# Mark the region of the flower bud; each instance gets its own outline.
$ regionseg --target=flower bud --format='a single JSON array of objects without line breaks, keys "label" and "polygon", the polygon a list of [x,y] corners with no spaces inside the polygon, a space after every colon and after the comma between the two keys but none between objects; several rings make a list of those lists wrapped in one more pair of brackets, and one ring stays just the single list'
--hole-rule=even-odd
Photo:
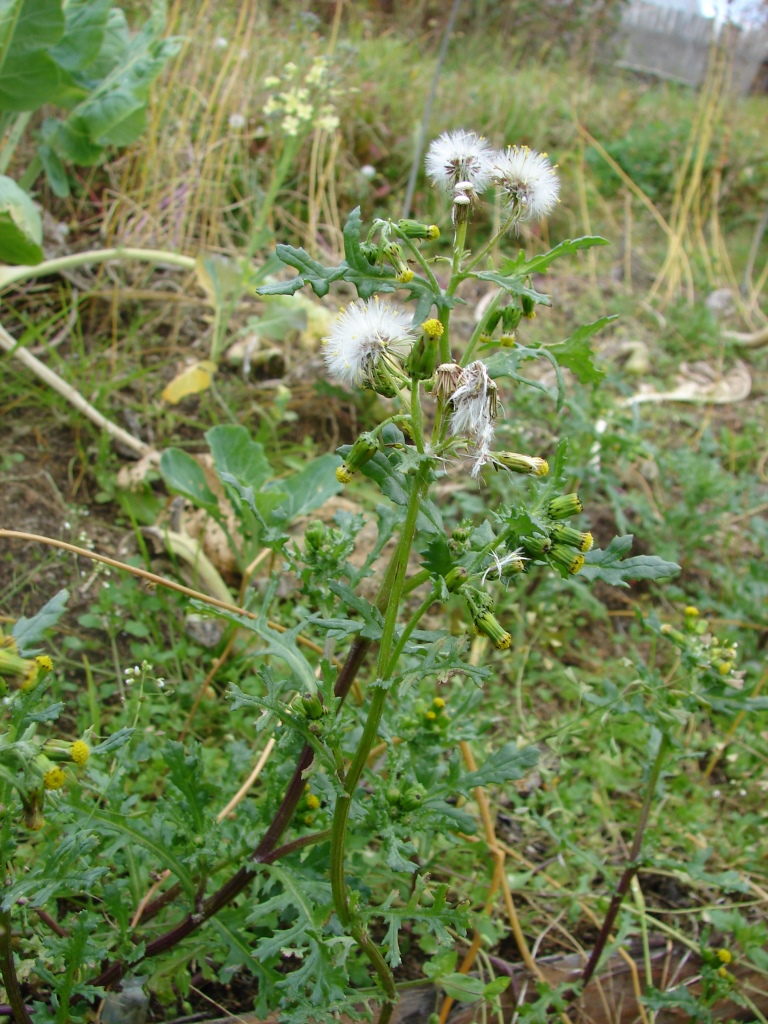
[{"label": "flower bud", "polygon": [[421,239],[436,240],[440,235],[440,231],[438,226],[433,224],[427,225],[417,221],[409,219],[400,219],[397,225],[403,235],[411,239]]},{"label": "flower bud", "polygon": [[404,261],[402,247],[396,242],[388,242],[383,247],[383,252],[388,261],[390,262],[396,271],[396,280],[401,283],[407,283],[413,279],[414,274]]},{"label": "flower bud", "polygon": [[430,318],[421,323],[421,335],[412,348],[406,365],[410,376],[416,380],[425,380],[433,376],[437,362],[439,341],[444,332],[444,326],[440,321],[434,318]]},{"label": "flower bud", "polygon": [[313,720],[318,720],[324,715],[324,708],[322,702],[317,694],[308,694],[302,695],[302,703],[303,709],[308,719]]},{"label": "flower bud", "polygon": [[534,536],[521,538],[521,544],[526,554],[532,558],[539,558],[552,550],[552,542],[549,537],[538,534]]},{"label": "flower bud", "polygon": [[446,586],[449,592],[455,592],[461,587],[468,577],[468,570],[462,566],[454,566],[449,571],[444,578]]},{"label": "flower bud", "polygon": [[575,547],[583,553],[588,552],[593,547],[593,538],[591,532],[581,532],[571,527],[559,523],[554,527],[550,533],[552,540],[568,546]]},{"label": "flower bud", "polygon": [[369,432],[364,432],[354,443],[341,466],[337,468],[336,473],[337,480],[343,484],[349,483],[354,473],[374,456],[378,448],[375,435]]},{"label": "flower bud", "polygon": [[417,783],[405,789],[398,803],[404,811],[412,811],[421,806],[426,795],[426,789],[421,785]]},{"label": "flower bud", "polygon": [[558,543],[554,545],[549,553],[549,558],[551,562],[564,569],[570,574],[577,574],[583,567],[585,560],[582,554],[574,552],[573,548]]},{"label": "flower bud", "polygon": [[512,639],[510,633],[506,632],[495,617],[491,612],[487,612],[475,618],[474,623],[477,632],[490,638],[498,650],[507,650],[511,645]]},{"label": "flower bud", "polygon": [[44,790],[41,788],[29,792],[26,794],[20,793],[23,810],[23,816],[24,826],[31,831],[38,831],[43,828],[45,822],[43,814]]},{"label": "flower bud", "polygon": [[528,319],[532,319],[536,316],[534,308],[535,304],[533,299],[529,296],[523,294],[521,296],[522,316]]},{"label": "flower bud", "polygon": [[[315,520],[308,525],[305,534],[305,543],[307,547],[316,551],[321,548],[325,540],[327,532],[327,528],[323,522],[319,520]],[[337,471],[337,479],[338,477],[338,469]]]},{"label": "flower bud", "polygon": [[548,462],[544,459],[511,452],[494,452],[492,456],[493,462],[515,473],[528,474],[540,477],[546,475],[549,470]]},{"label": "flower bud", "polygon": [[546,506],[546,513],[551,519],[560,520],[567,519],[583,511],[583,505],[577,493],[571,493],[551,499]]}]

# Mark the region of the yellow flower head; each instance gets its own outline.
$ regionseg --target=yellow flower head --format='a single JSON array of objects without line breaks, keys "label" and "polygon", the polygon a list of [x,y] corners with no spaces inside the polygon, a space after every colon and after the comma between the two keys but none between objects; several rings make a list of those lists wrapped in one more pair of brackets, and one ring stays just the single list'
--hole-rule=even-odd
[{"label": "yellow flower head", "polygon": [[60,789],[64,786],[66,779],[64,770],[58,766],[53,766],[44,773],[43,778],[43,785],[46,790],[56,790]]},{"label": "yellow flower head", "polygon": [[77,740],[72,745],[70,755],[72,759],[79,767],[84,767],[90,756],[90,747],[82,740]]},{"label": "yellow flower head", "polygon": [[47,673],[53,670],[53,664],[51,658],[47,655],[40,655],[42,656],[37,656],[35,660],[40,671]]},{"label": "yellow flower head", "polygon": [[311,793],[307,795],[305,802],[308,810],[317,810],[320,806],[320,801],[316,794]]},{"label": "yellow flower head", "polygon": [[726,948],[720,948],[717,952],[717,957],[723,964],[727,964],[731,963],[733,958],[731,952]]},{"label": "yellow flower head", "polygon": [[433,706],[438,709],[442,709],[446,706],[446,702],[443,698],[439,697],[435,697],[433,700]]},{"label": "yellow flower head", "polygon": [[425,716],[427,720],[432,721],[436,720],[437,715],[434,711],[430,710],[431,711],[427,711]]}]

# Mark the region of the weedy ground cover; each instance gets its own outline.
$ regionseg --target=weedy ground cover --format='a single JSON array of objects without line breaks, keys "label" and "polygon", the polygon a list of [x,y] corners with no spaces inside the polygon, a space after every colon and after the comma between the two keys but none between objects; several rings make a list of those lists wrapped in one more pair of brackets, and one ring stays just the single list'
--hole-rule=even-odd
[{"label": "weedy ground cover", "polygon": [[[170,10],[165,32],[178,40],[152,90],[132,96],[144,130],[85,169],[50,142],[66,131],[28,110],[6,112],[7,171],[51,213],[44,263],[2,268],[4,328],[38,363],[4,356],[0,396],[4,425],[0,579],[5,722],[0,751],[4,887],[0,964],[7,1000],[18,1020],[86,1020],[110,989],[150,994],[153,1020],[225,1008],[303,1022],[376,1012],[388,1020],[414,981],[429,981],[428,1008],[444,1021],[456,1002],[473,1018],[577,1019],[618,955],[631,963],[629,993],[643,1022],[679,1012],[700,1020],[765,1012],[765,594],[764,241],[758,230],[766,195],[762,97],[724,103],[727,65],[716,55],[703,92],[586,72],[576,59],[533,65],[460,25],[438,85],[428,152],[407,221],[400,217],[415,128],[436,65],[419,30],[337,7],[335,19],[204,4]],[[741,318],[725,324],[702,299],[724,285]],[[573,974],[553,976],[546,956],[576,954]],[[108,7],[83,3],[96,28],[107,39]],[[48,182],[24,171],[48,159]]]}]

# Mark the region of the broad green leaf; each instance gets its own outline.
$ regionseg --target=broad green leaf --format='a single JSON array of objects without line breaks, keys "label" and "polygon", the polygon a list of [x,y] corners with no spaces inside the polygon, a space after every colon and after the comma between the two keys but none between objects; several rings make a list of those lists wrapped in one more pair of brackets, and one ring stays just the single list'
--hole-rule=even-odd
[{"label": "broad green leaf", "polygon": [[59,66],[71,72],[84,68],[97,58],[103,46],[112,0],[69,0],[64,10],[65,19],[64,34],[57,44],[49,51],[51,56]]},{"label": "broad green leaf", "polygon": [[628,580],[651,580],[664,579],[677,575],[680,571],[680,565],[666,561],[657,556],[643,555],[627,558],[622,557],[632,548],[633,534],[614,538],[606,549],[594,549],[585,555],[585,564],[579,574],[580,578],[592,581],[600,580],[610,585],[628,587]]},{"label": "broad green leaf", "polygon": [[547,351],[554,355],[560,365],[564,366],[573,372],[581,383],[599,382],[606,376],[604,371],[595,366],[591,349],[589,343],[589,338],[608,324],[619,318],[615,315],[609,315],[601,318],[589,324],[579,327],[568,339],[555,345],[547,346]]},{"label": "broad green leaf", "polygon": [[342,486],[336,478],[335,471],[339,463],[338,455],[326,454],[310,462],[303,470],[288,477],[282,478],[275,482],[274,487],[285,494],[285,498],[278,507],[285,512],[287,522],[306,514],[323,505],[328,499],[342,490]]},{"label": "broad green leaf", "polygon": [[451,998],[463,1002],[470,1003],[475,1002],[483,998],[485,985],[482,979],[475,977],[471,977],[466,974],[458,972],[443,976],[439,980],[439,984]]},{"label": "broad green leaf", "polygon": [[277,295],[270,297],[265,297],[265,310],[260,316],[248,318],[248,330],[264,338],[275,341],[282,341],[291,331],[303,331],[307,325],[307,311],[298,298]]},{"label": "broad green leaf", "polygon": [[48,181],[54,193],[60,198],[66,198],[70,193],[69,180],[63,163],[53,148],[46,143],[41,143],[38,148],[38,154]]},{"label": "broad green leaf", "polygon": [[506,274],[529,275],[542,272],[553,262],[562,256],[572,254],[583,249],[610,244],[608,240],[600,236],[585,236],[572,240],[564,240],[546,253],[533,257],[529,260],[507,260],[502,263],[502,272]]},{"label": "broad green leaf", "polygon": [[257,492],[274,473],[267,459],[262,445],[252,440],[248,431],[245,427],[237,425],[220,425],[212,428],[206,432],[205,437],[210,447],[216,471],[220,475],[224,473],[229,474],[245,487],[251,487]]},{"label": "broad green leaf", "polygon": [[119,63],[128,49],[131,39],[131,35],[125,14],[120,8],[114,7],[109,11],[101,46],[95,58],[81,71],[75,72],[75,79],[90,89],[99,84]]},{"label": "broad green leaf", "polygon": [[0,261],[11,264],[33,265],[41,262],[43,258],[42,241],[42,223],[39,212],[27,194],[9,177],[0,174]]},{"label": "broad green leaf", "polygon": [[65,24],[61,0],[0,0],[0,109],[15,111],[34,110],[54,96],[62,80],[62,72],[48,51],[61,39]]},{"label": "broad green leaf", "polygon": [[62,589],[53,597],[33,616],[29,618],[23,616],[18,619],[12,630],[12,636],[16,641],[21,657],[33,657],[38,651],[32,648],[43,639],[46,630],[54,626],[65,612],[69,594],[68,590]]},{"label": "broad green leaf", "polygon": [[172,491],[180,493],[198,507],[203,508],[215,515],[219,512],[218,501],[207,482],[204,471],[198,462],[187,452],[174,448],[168,448],[162,454],[160,461],[160,472],[167,487]]}]

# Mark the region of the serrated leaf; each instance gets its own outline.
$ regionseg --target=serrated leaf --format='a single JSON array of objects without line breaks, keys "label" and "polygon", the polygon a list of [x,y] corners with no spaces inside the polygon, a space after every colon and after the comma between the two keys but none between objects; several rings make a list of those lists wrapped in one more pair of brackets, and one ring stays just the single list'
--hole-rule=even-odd
[{"label": "serrated leaf", "polygon": [[12,635],[18,646],[19,654],[23,657],[33,657],[40,649],[33,649],[32,645],[39,643],[43,638],[46,630],[54,626],[64,614],[69,596],[69,590],[63,589],[56,594],[31,618],[21,616],[13,626]]},{"label": "serrated leaf", "polygon": [[585,564],[579,574],[581,578],[592,581],[600,580],[610,585],[627,587],[630,580],[653,580],[669,578],[676,575],[681,571],[679,565],[664,560],[657,556],[643,555],[624,559],[623,555],[632,548],[633,534],[614,538],[606,549],[594,549],[585,555]]},{"label": "serrated leaf", "polygon": [[475,771],[465,774],[460,781],[462,792],[468,795],[469,790],[479,787],[502,784],[508,781],[522,778],[528,770],[537,764],[539,755],[537,748],[531,746],[520,749],[511,740],[489,756],[483,764]]},{"label": "serrated leaf", "polygon": [[484,271],[470,275],[480,280],[487,281],[495,284],[509,294],[530,298],[534,303],[548,306],[552,305],[551,297],[537,291],[531,286],[526,283],[526,275],[516,275],[508,276],[496,271]]},{"label": "serrated leaf", "polygon": [[91,755],[100,755],[118,749],[123,746],[129,741],[135,730],[131,727],[122,727],[99,744],[91,748]]},{"label": "serrated leaf", "polygon": [[255,290],[261,295],[278,295],[292,294],[304,285],[310,285],[317,296],[322,297],[327,294],[332,282],[342,279],[347,268],[346,264],[333,268],[327,268],[312,258],[303,248],[278,243],[276,247],[276,256],[285,264],[297,270],[298,275],[291,280],[264,285]]},{"label": "serrated leaf", "polygon": [[[487,370],[491,377],[508,376],[517,382],[541,391],[549,397],[557,399],[558,407],[562,404],[564,393],[564,384],[561,372],[556,359],[543,348],[533,348],[521,346],[517,346],[512,349],[506,349],[496,352],[485,360]],[[538,357],[546,358],[555,367],[557,383],[557,390],[556,395],[542,382],[524,377],[517,372],[521,361]]]},{"label": "serrated leaf", "polygon": [[536,273],[540,273],[562,256],[572,254],[583,249],[610,244],[608,240],[600,236],[583,236],[576,239],[563,241],[545,253],[533,257],[529,260],[507,260],[502,263],[502,271],[506,274],[513,274],[530,275]]},{"label": "serrated leaf", "polygon": [[610,315],[601,318],[589,324],[581,326],[567,339],[563,342],[547,347],[547,351],[553,354],[560,365],[564,366],[573,372],[581,383],[599,382],[605,378],[605,372],[595,366],[589,340],[591,336],[608,324],[618,319],[617,315]]},{"label": "serrated leaf", "polygon": [[218,514],[219,510],[217,498],[208,485],[203,468],[195,458],[185,451],[173,447],[163,450],[160,461],[160,472],[168,489],[184,496],[196,506],[204,509],[213,514]]},{"label": "serrated leaf", "polygon": [[453,558],[445,534],[438,534],[432,537],[422,555],[422,565],[429,571],[431,575],[445,577],[454,565]]}]

